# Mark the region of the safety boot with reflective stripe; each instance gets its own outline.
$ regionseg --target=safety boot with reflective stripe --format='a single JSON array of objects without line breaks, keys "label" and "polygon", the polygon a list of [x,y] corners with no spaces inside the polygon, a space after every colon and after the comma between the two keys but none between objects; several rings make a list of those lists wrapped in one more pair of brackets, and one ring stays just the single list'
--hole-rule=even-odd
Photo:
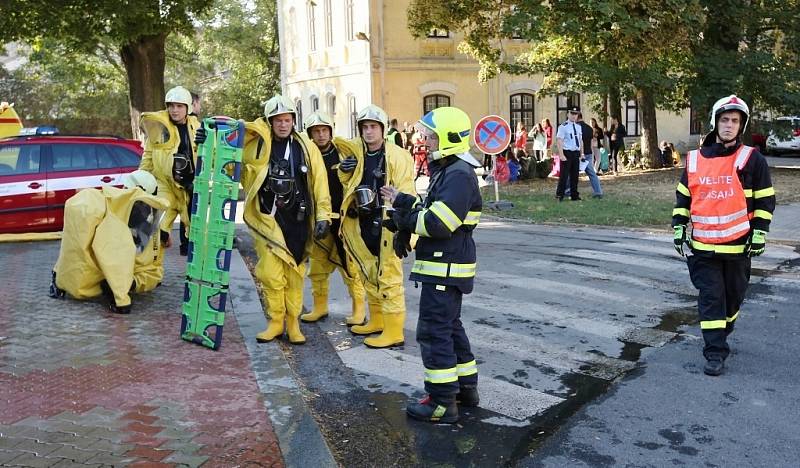
[{"label": "safety boot with reflective stripe", "polygon": [[477,390],[477,386],[471,386],[461,385],[459,392],[456,396],[456,401],[458,405],[466,407],[477,407],[479,404],[479,395]]},{"label": "safety boot with reflective stripe", "polygon": [[328,316],[328,295],[313,295],[314,306],[312,312],[300,315],[300,319],[304,322],[311,323],[324,319]]},{"label": "safety boot with reflective stripe", "polygon": [[414,419],[435,423],[441,423],[452,424],[457,422],[459,418],[458,409],[454,402],[446,406],[435,403],[429,395],[415,403],[407,404],[407,414]]}]

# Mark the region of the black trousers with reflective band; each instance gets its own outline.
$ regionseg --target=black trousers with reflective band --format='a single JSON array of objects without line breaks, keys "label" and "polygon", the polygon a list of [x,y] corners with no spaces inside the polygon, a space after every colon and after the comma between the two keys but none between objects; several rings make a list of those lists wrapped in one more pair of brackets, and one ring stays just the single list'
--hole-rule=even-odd
[{"label": "black trousers with reflective band", "polygon": [[732,332],[739,309],[743,302],[749,281],[751,268],[751,259],[747,257],[734,257],[726,258],[692,255],[686,258],[692,283],[699,290],[698,301],[698,309],[701,328],[705,344],[703,353],[707,360],[716,357],[726,358],[730,351],[726,338]]},{"label": "black trousers with reflective band", "polygon": [[[458,364],[465,364],[474,360],[470,345],[461,321],[462,292],[457,287],[423,283],[421,291],[419,318],[416,332],[424,367],[428,370],[456,369]],[[435,402],[446,405],[454,401],[461,385],[477,385],[477,373],[470,375],[459,377],[448,382],[436,383],[425,381],[425,389]]]}]

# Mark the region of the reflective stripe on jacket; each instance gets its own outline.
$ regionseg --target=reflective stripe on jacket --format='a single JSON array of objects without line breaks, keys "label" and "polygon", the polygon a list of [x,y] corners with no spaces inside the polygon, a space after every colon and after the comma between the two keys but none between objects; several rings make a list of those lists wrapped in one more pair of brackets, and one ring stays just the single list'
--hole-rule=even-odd
[{"label": "reflective stripe on jacket", "polygon": [[416,281],[456,286],[465,294],[472,292],[476,268],[476,250],[472,234],[479,221],[482,208],[482,199],[480,194],[474,169],[466,162],[456,157],[452,157],[436,165],[441,165],[432,177],[425,200],[415,206],[412,218],[415,233],[419,235],[415,250],[416,256],[409,279]]}]

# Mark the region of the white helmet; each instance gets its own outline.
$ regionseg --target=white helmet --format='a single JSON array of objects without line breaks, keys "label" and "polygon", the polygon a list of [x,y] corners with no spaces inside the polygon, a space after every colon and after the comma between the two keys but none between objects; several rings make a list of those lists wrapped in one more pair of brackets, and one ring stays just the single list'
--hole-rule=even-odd
[{"label": "white helmet", "polygon": [[150,195],[156,195],[157,189],[157,183],[155,177],[150,172],[139,169],[126,175],[123,180],[123,186],[127,189],[140,188]]},{"label": "white helmet", "polygon": [[275,95],[266,102],[264,110],[264,115],[268,120],[272,117],[278,115],[288,113],[293,115],[295,121],[297,121],[297,112],[294,103],[289,99],[281,95]]},{"label": "white helmet", "polygon": [[360,111],[357,116],[357,124],[360,132],[361,127],[360,123],[367,120],[379,122],[382,126],[385,133],[388,129],[388,116],[384,110],[377,106],[373,105],[369,105]]},{"label": "white helmet", "polygon": [[713,134],[716,128],[716,121],[722,113],[735,110],[740,111],[743,115],[743,122],[739,131],[739,136],[745,131],[749,118],[749,108],[746,103],[735,95],[730,95],[730,96],[720,99],[713,105],[710,117],[710,128]]},{"label": "white helmet", "polygon": [[190,92],[185,88],[181,86],[177,86],[172,88],[166,93],[165,100],[165,104],[169,104],[170,102],[177,103],[185,104],[187,107],[187,109],[191,109],[192,103],[192,97]]},{"label": "white helmet", "polygon": [[310,138],[310,129],[315,126],[328,126],[330,129],[332,135],[334,128],[334,123],[332,118],[326,113],[318,110],[313,113],[306,118],[304,122],[304,127]]}]

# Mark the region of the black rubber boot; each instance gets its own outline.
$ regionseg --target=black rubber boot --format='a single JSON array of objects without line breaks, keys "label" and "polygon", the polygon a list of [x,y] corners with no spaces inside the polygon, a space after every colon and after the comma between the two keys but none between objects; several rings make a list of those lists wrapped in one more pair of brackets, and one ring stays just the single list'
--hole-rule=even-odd
[{"label": "black rubber boot", "polygon": [[52,278],[48,293],[49,297],[59,299],[64,299],[66,294],[64,290],[57,287],[56,282],[56,274],[53,270],[52,274]]},{"label": "black rubber boot", "polygon": [[411,417],[418,420],[427,422],[452,424],[457,422],[459,418],[457,406],[454,402],[447,406],[441,405],[433,401],[430,396],[427,396],[416,403],[412,403],[407,406],[407,414]]},{"label": "black rubber boot", "polygon": [[476,386],[466,386],[462,385],[459,392],[456,396],[456,401],[458,405],[466,407],[477,407],[479,404],[479,395]]},{"label": "black rubber boot", "polygon": [[716,357],[708,360],[707,361],[704,367],[704,374],[711,376],[718,376],[722,374],[724,369],[724,361],[720,358]]}]

